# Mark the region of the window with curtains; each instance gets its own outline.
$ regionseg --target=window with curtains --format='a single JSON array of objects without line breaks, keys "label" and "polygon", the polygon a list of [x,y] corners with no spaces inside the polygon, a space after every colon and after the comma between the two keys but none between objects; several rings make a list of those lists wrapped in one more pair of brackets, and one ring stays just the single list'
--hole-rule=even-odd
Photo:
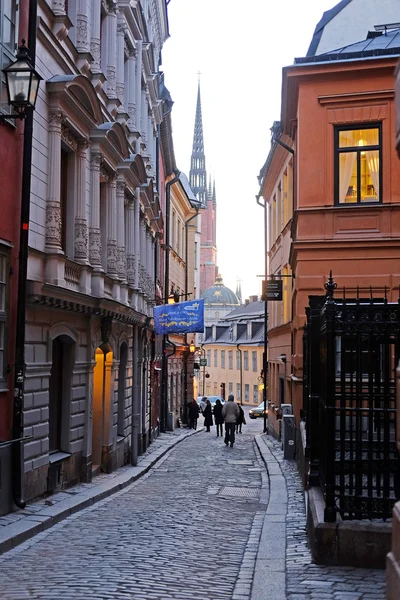
[{"label": "window with curtains", "polygon": [[380,123],[375,125],[336,127],[335,132],[335,203],[339,205],[377,203],[382,201],[382,150],[381,127]]},{"label": "window with curtains", "polygon": [[8,103],[8,101],[4,75],[1,71],[15,59],[17,44],[17,14],[18,2],[15,0],[4,0],[0,2],[0,74],[1,79],[0,102],[0,107],[2,111],[8,113],[12,111]]}]

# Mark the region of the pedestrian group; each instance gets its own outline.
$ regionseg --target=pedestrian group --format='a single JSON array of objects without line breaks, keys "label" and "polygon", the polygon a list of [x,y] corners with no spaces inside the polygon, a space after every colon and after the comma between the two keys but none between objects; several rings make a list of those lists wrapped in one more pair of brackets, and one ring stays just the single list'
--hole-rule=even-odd
[{"label": "pedestrian group", "polygon": [[[241,406],[235,403],[233,394],[229,394],[228,401],[223,405],[217,398],[213,412],[210,400],[205,397],[202,400],[204,404],[203,413],[206,432],[210,432],[210,429],[213,425],[213,416],[217,430],[217,437],[223,436],[223,424],[225,424],[225,431],[224,444],[233,448],[235,441],[235,433],[242,433],[242,425],[246,423],[244,412]],[[200,412],[200,407],[194,398],[188,405],[188,419],[190,428],[197,429],[197,422]]]}]

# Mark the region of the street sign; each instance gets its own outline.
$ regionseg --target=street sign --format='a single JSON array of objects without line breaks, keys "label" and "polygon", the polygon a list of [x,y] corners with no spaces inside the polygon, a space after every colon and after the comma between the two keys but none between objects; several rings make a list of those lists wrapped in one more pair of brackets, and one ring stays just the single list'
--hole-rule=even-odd
[{"label": "street sign", "polygon": [[263,281],[263,290],[262,299],[269,301],[282,301],[282,280],[278,279],[271,280]]},{"label": "street sign", "polygon": [[201,358],[200,361],[200,366],[203,367],[207,366],[207,359],[205,358]]}]

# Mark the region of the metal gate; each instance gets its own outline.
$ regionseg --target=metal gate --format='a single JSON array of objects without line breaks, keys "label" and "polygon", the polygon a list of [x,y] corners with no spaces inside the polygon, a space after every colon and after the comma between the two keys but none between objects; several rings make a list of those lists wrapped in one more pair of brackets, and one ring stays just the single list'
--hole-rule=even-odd
[{"label": "metal gate", "polygon": [[343,519],[357,519],[390,518],[393,505],[400,496],[400,461],[396,446],[396,417],[395,372],[400,356],[400,303],[387,302],[386,291],[383,298],[360,298],[346,298],[345,289],[342,298],[334,298],[335,284],[331,277],[325,285],[326,296],[310,297],[304,339],[304,402],[308,451],[310,460],[309,485],[321,485],[326,502],[325,521],[335,522],[338,511]]}]

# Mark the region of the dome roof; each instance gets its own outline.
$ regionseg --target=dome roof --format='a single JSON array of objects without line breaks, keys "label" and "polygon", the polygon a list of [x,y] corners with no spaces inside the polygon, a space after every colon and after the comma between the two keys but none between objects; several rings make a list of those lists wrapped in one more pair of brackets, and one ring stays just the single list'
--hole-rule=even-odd
[{"label": "dome roof", "polygon": [[223,284],[222,276],[218,275],[215,284],[211,287],[206,290],[200,297],[205,300],[205,304],[219,306],[223,305],[235,307],[241,305],[235,293]]}]

